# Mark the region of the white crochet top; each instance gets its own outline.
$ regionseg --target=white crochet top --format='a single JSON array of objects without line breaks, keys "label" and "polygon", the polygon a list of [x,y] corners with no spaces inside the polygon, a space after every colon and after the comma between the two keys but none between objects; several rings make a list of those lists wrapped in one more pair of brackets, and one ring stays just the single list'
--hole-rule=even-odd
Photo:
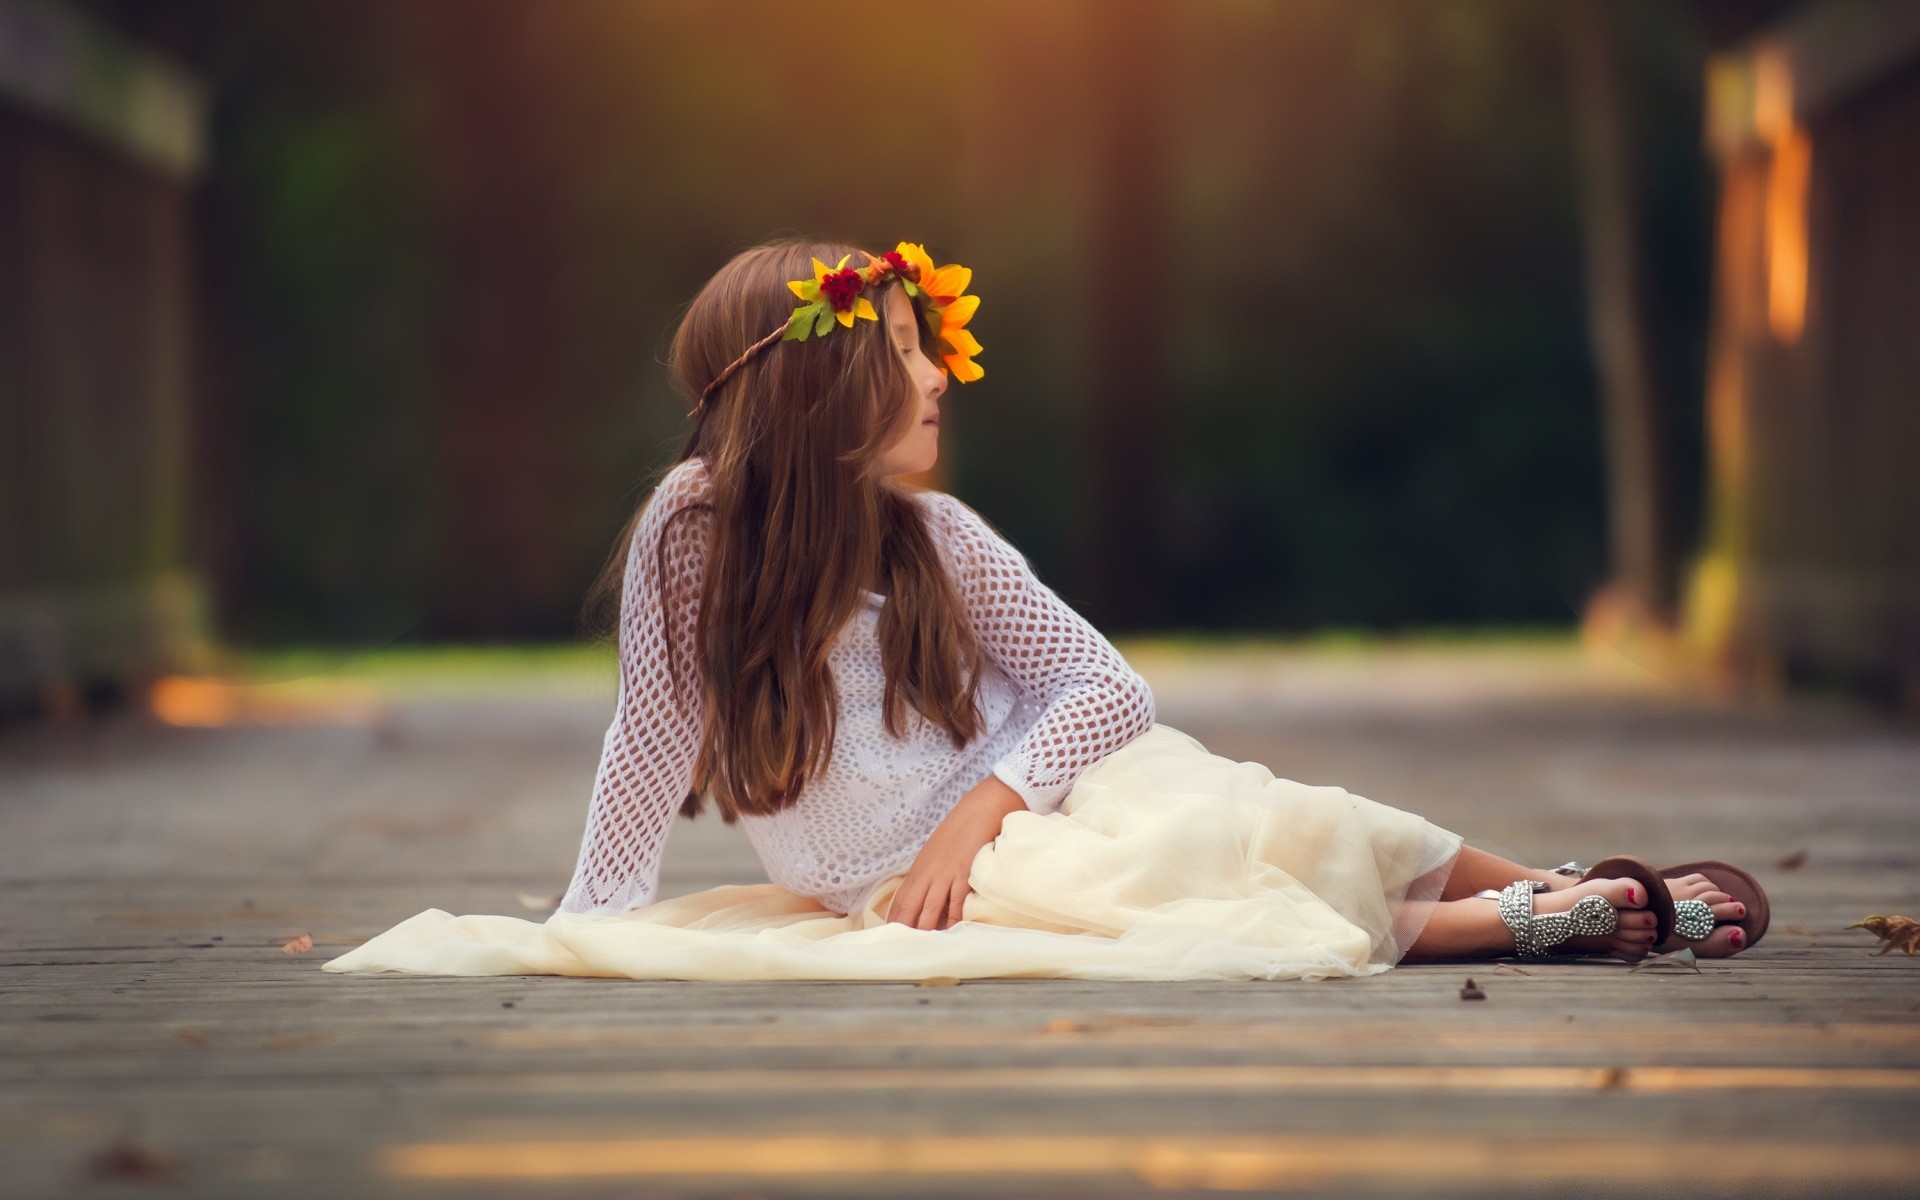
[{"label": "white crochet top", "polygon": [[[1149,686],[1102,635],[1035,576],[1027,560],[968,505],[943,492],[915,492],[991,664],[978,691],[986,730],[957,751],[946,730],[905,705],[907,736],[896,740],[884,728],[884,679],[876,626],[886,597],[870,592],[829,653],[840,702],[834,751],[827,769],[810,780],[796,805],[770,816],[741,816],[740,822],[773,883],[844,913],[857,907],[876,883],[908,869],[925,841],[961,797],[992,773],[1019,793],[1034,812],[1053,812],[1085,768],[1150,729],[1156,715]],[[559,908],[566,913],[616,914],[652,901],[670,824],[688,792],[704,718],[693,639],[706,553],[706,521],[696,517],[677,521],[667,541],[665,578],[654,567],[668,515],[711,494],[705,464],[696,456],[674,466],[651,496],[629,547],[620,617],[618,701],[604,743],[575,874]],[[675,699],[661,609],[663,587],[674,610],[675,656],[688,686],[685,706]]]}]

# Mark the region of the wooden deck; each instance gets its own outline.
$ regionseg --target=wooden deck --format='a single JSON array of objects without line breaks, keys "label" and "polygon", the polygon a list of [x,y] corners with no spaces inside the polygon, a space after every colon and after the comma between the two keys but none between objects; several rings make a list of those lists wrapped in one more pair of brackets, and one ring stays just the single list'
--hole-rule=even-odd
[{"label": "wooden deck", "polygon": [[[1920,1194],[1920,957],[1874,955],[1871,935],[1843,927],[1873,911],[1920,915],[1920,733],[1843,705],[1720,712],[1552,651],[1249,655],[1187,663],[1142,649],[1132,656],[1157,686],[1162,718],[1223,753],[1419,812],[1482,846],[1540,865],[1630,851],[1667,863],[1712,853],[1752,867],[1773,895],[1773,928],[1757,950],[1689,972],[1634,971],[1616,962],[1413,965],[1367,980],[1187,985],[1061,982],[688,984],[532,977],[461,979],[327,975],[320,962],[424,907],[542,917],[518,898],[558,893],[570,870],[612,690],[603,676],[490,695],[434,692],[212,729],[132,721],[0,733],[0,1195],[52,1196],[1121,1195],[1211,1192]],[[742,838],[706,819],[676,826],[665,881],[669,894],[758,876]],[[305,932],[315,949],[288,956],[281,943]],[[1470,976],[1487,998],[1460,998]]]}]

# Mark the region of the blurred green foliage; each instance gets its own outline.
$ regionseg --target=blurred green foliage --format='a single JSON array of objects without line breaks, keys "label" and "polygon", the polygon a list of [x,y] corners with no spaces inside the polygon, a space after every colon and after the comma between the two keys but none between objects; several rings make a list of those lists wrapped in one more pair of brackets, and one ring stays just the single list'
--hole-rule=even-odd
[{"label": "blurred green foliage", "polygon": [[[393,646],[347,652],[323,644],[245,651],[234,658],[235,677],[262,684],[365,684],[393,698],[522,695],[545,688],[558,691],[608,690],[617,684],[617,659],[611,645],[570,642]],[[1385,654],[1442,654],[1450,650],[1578,652],[1577,636],[1566,627],[1477,625],[1412,629],[1390,636],[1358,627],[1331,627],[1295,635],[1214,634],[1193,632],[1121,638],[1118,645],[1131,659],[1201,663],[1225,656],[1240,662],[1252,655],[1299,662],[1374,657]]]}]

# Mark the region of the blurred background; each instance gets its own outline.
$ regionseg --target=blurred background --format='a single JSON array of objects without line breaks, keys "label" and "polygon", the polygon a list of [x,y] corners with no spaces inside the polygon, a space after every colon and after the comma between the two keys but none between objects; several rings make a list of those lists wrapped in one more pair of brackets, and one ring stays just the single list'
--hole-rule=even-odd
[{"label": "blurred background", "polygon": [[451,0],[0,0],[0,702],[9,714],[68,713],[152,695],[228,671],[247,654],[285,674],[315,673],[376,647],[568,643],[586,585],[684,428],[661,361],[679,309],[729,255],[769,236],[808,232],[881,248],[906,238],[974,268],[986,379],[953,391],[936,478],[997,522],[1069,602],[1114,636],[1395,636],[1438,629],[1577,638],[1659,677],[1737,693],[1837,687],[1896,706],[1920,703],[1920,510],[1910,461],[1919,449],[1920,5],[1875,2],[1510,0],[978,0],[970,4]]}]

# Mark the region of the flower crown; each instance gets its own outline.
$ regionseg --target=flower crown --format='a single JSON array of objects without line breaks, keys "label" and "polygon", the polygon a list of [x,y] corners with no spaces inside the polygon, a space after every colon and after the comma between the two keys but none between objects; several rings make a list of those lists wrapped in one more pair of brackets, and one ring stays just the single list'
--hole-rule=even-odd
[{"label": "flower crown", "polygon": [[904,242],[876,257],[868,253],[869,264],[863,268],[847,267],[848,254],[831,268],[816,258],[812,259],[814,278],[789,281],[788,287],[802,302],[784,324],[748,348],[704,387],[694,411],[743,364],[776,340],[801,341],[830,334],[835,324],[851,328],[857,318],[877,320],[879,315],[865,293],[899,280],[908,296],[925,300],[919,309],[931,332],[948,347],[941,352],[944,368],[963,383],[980,379],[985,371],[971,360],[983,348],[965,327],[978,307],[979,297],[963,294],[971,281],[971,269],[953,263],[937,268],[922,245]]}]

